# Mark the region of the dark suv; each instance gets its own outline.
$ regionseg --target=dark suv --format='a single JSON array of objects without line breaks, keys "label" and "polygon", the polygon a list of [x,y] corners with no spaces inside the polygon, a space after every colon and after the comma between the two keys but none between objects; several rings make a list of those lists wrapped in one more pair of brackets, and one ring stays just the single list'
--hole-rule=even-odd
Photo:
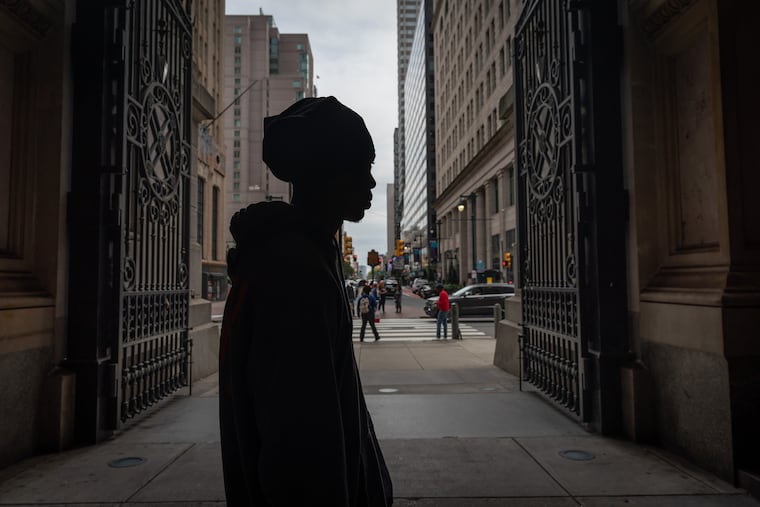
[{"label": "dark suv", "polygon": [[[514,296],[514,285],[503,283],[492,283],[490,284],[474,284],[466,286],[456,291],[449,295],[450,304],[458,304],[460,315],[493,315],[494,304],[499,304],[503,307],[504,300],[505,298]],[[433,317],[437,316],[437,306],[438,296],[427,298],[425,305],[424,310],[428,316]]]}]

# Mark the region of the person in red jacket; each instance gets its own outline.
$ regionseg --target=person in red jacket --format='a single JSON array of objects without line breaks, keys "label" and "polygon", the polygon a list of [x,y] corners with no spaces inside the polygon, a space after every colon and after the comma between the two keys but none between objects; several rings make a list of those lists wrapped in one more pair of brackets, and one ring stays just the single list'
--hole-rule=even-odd
[{"label": "person in red jacket", "polygon": [[444,339],[447,339],[447,324],[450,306],[448,293],[444,289],[442,284],[438,284],[436,287],[439,292],[439,296],[437,306],[438,311],[437,315],[436,336],[437,340],[441,338],[441,327],[443,327],[444,333]]}]

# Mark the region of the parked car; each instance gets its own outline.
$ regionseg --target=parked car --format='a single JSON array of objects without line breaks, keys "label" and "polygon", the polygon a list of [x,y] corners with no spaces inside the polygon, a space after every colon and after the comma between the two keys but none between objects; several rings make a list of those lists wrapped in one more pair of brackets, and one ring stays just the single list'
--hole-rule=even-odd
[{"label": "parked car", "polygon": [[399,284],[397,280],[390,278],[384,280],[385,285],[387,294],[391,294],[395,293]]},{"label": "parked car", "polygon": [[[460,315],[492,315],[493,311],[494,305],[498,303],[503,307],[505,298],[514,296],[514,285],[503,283],[492,283],[490,284],[474,284],[466,286],[456,291],[449,295],[450,304],[458,304]],[[426,299],[424,311],[428,316],[434,317],[438,314],[437,305],[438,297],[434,296]]]},{"label": "parked car", "polygon": [[412,283],[411,289],[414,294],[418,294],[420,288],[424,285],[429,285],[430,282],[426,279],[422,278],[416,278]]},{"label": "parked car", "polygon": [[434,286],[428,285],[423,285],[418,291],[418,295],[424,299],[429,298],[433,296],[437,296],[438,290]]}]

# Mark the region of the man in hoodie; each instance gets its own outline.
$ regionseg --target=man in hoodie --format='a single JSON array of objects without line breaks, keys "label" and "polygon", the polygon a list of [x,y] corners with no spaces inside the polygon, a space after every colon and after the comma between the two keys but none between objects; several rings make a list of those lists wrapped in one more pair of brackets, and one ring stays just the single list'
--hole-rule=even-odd
[{"label": "man in hoodie", "polygon": [[[228,505],[289,505],[384,506],[392,504],[392,485],[365,401],[353,352],[351,308],[347,301],[336,234],[344,220],[360,221],[370,206],[375,183],[370,170],[375,157],[373,141],[361,117],[332,97],[303,99],[264,123],[263,158],[275,176],[293,184],[292,203],[272,202],[254,204],[235,214],[229,227],[237,245],[227,257],[232,286],[225,310],[220,347],[220,420],[225,489]],[[284,266],[301,265],[321,290],[316,302],[309,292],[296,292],[281,283],[279,271],[272,268],[273,261]],[[279,245],[277,259],[271,257],[271,245]]]}]

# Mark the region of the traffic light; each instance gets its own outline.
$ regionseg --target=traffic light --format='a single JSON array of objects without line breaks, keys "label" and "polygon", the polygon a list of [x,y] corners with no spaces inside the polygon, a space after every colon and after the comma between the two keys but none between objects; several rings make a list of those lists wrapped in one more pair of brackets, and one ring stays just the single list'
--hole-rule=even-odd
[{"label": "traffic light", "polygon": [[506,252],[504,255],[504,259],[502,262],[502,266],[507,268],[511,268],[512,266],[512,256],[510,252]]},{"label": "traffic light", "polygon": [[396,240],[395,256],[400,257],[398,256],[403,256],[404,252],[404,248],[405,244],[403,240],[399,239]]},{"label": "traffic light", "polygon": [[344,234],[344,238],[343,251],[344,256],[351,255],[353,252],[352,241],[352,237],[347,235],[348,234]]},{"label": "traffic light", "polygon": [[372,250],[368,253],[367,262],[368,266],[377,266],[379,263],[378,252],[374,250]]}]

